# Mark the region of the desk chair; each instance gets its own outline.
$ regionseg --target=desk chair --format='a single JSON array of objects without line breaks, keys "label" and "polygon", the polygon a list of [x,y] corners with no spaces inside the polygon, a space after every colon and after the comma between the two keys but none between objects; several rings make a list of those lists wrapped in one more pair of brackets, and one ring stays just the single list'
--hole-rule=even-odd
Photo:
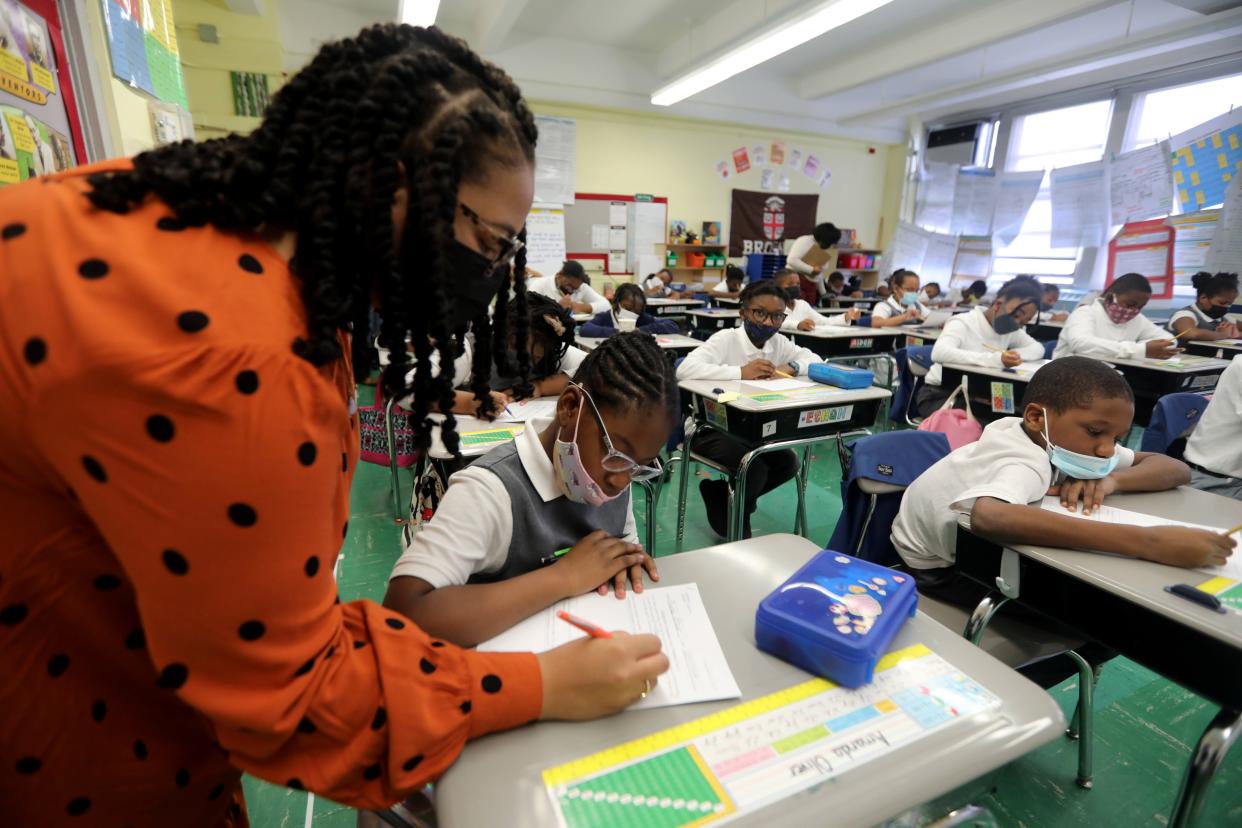
[{"label": "desk chair", "polygon": [[1044,349],[1044,359],[1048,359],[1051,360],[1058,341],[1056,340],[1042,342]]},{"label": "desk chair", "polygon": [[[921,473],[950,452],[945,436],[934,432],[903,431],[864,437],[855,443],[849,471],[842,479],[842,513],[826,548],[848,551],[851,555],[882,565],[900,564],[900,558],[891,541],[891,528],[905,490]],[[1079,669],[1079,700],[1066,736],[1079,741],[1078,784],[1085,788],[1092,788],[1093,711],[1092,696],[1098,678],[1087,661],[1074,650],[1084,642],[1061,638],[1045,629],[1005,616],[992,620],[1007,599],[990,593],[971,614],[962,608],[919,593],[918,608],[950,629],[963,629],[963,636],[1008,666],[1016,668],[1062,654],[1068,655]]]},{"label": "desk chair", "polygon": [[1161,396],[1155,405],[1150,422],[1143,432],[1140,450],[1147,452],[1162,453],[1181,460],[1187,438],[1205,411],[1210,399],[1198,393],[1180,392]]},{"label": "desk chair", "polygon": [[893,352],[893,358],[897,366],[898,382],[891,403],[889,418],[896,423],[902,421],[911,426],[917,426],[918,420],[910,414],[917,401],[918,393],[932,365],[931,354],[934,346],[908,346]]}]

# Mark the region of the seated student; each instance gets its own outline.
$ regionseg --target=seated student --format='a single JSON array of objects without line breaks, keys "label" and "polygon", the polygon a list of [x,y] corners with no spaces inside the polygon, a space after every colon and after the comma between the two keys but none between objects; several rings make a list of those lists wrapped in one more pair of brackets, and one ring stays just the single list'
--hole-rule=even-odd
[{"label": "seated student", "polygon": [[579,327],[580,335],[588,337],[610,337],[626,326],[650,334],[675,334],[679,332],[677,324],[671,320],[658,318],[646,312],[646,295],[638,285],[631,283],[623,283],[615,291],[611,310],[600,314]]},{"label": "seated student", "polygon": [[1039,322],[1063,322],[1068,319],[1069,313],[1065,311],[1055,311],[1054,308],[1060,297],[1060,288],[1054,284],[1044,284],[1040,307]]},{"label": "seated student", "polygon": [[949,363],[1012,368],[1024,362],[1043,359],[1045,347],[1026,333],[1024,327],[1036,314],[1040,299],[1041,289],[1039,283],[1030,276],[1019,276],[1005,283],[997,294],[997,299],[986,309],[978,307],[969,312],[956,315],[946,323],[932,350],[933,364],[918,395],[917,404],[919,415],[925,417],[937,409],[956,389],[942,385],[942,363]]},{"label": "seated student", "polygon": [[872,310],[871,327],[889,327],[924,320],[931,310],[918,301],[919,283],[919,276],[911,270],[897,269],[889,278],[887,284],[892,293],[884,301],[876,304]]},{"label": "seated student", "polygon": [[729,264],[725,268],[725,277],[715,284],[710,292],[713,298],[738,298],[746,281],[745,271],[735,265]]},{"label": "seated student", "polygon": [[987,292],[988,287],[986,281],[982,280],[975,280],[967,287],[961,290],[960,299],[956,302],[957,306],[971,306],[979,304],[983,299]]},{"label": "seated student", "polygon": [[929,307],[934,307],[938,306],[939,297],[941,296],[941,290],[938,282],[928,282],[918,294],[918,301],[923,304]]},{"label": "seated student", "polygon": [[635,332],[618,334],[592,351],[559,399],[554,419],[531,422],[514,441],[496,448],[453,476],[435,515],[412,539],[393,569],[384,605],[411,618],[430,635],[469,647],[499,634],[523,619],[563,599],[612,586],[617,598],[624,598],[627,578],[633,591],[642,592],[642,569],[658,581],[657,565],[638,545],[630,491],[631,481],[660,475],[658,456],[676,420],[679,394],[670,364],[651,336]]},{"label": "seated student", "polygon": [[818,327],[837,326],[848,326],[862,315],[858,308],[851,308],[842,313],[829,316],[821,314],[810,304],[800,297],[799,274],[789,268],[782,268],[774,273],[773,280],[778,288],[783,292],[786,302],[787,316],[781,327],[781,331],[809,331]]},{"label": "seated student", "polygon": [[650,297],[671,298],[669,299],[681,298],[682,294],[669,288],[673,278],[672,272],[667,268],[663,268],[647,277],[642,286],[646,295]]},{"label": "seated student", "polygon": [[1192,470],[1191,487],[1242,500],[1242,358],[1235,357],[1220,377],[1210,402],[1188,439],[1184,453],[1185,460]]},{"label": "seated student", "polygon": [[[856,280],[851,280],[848,284],[841,271],[834,271],[826,278],[826,285],[827,289],[825,297],[847,297],[860,298],[864,295],[857,287]],[[806,299],[805,294],[802,298]]]},{"label": "seated student", "polygon": [[597,314],[607,311],[610,307],[608,301],[591,287],[585,270],[579,262],[571,260],[563,263],[561,270],[554,276],[531,279],[527,284],[527,293],[538,293],[558,302],[573,313],[586,313]]},{"label": "seated student", "polygon": [[876,287],[875,294],[879,299],[886,300],[892,295],[888,282],[882,282]]},{"label": "seated student", "polygon": [[[740,300],[742,326],[719,331],[684,359],[677,371],[677,379],[756,380],[774,378],[779,371],[794,376],[806,375],[810,364],[823,361],[810,350],[796,345],[779,331],[787,316],[786,297],[770,278],[750,283],[743,291]],[[792,450],[762,454],[751,464],[747,479],[744,536],[750,537],[750,516],[755,510],[758,497],[792,479],[799,469],[799,461]],[[756,444],[740,440],[715,429],[706,429],[694,439],[694,451],[735,471],[743,456]],[[704,480],[699,484],[710,526],[721,537],[726,537],[728,482],[723,480]]]},{"label": "seated student", "polygon": [[[490,385],[511,400],[560,395],[586,358],[587,353],[573,344],[575,340],[575,324],[569,311],[557,303],[539,294],[527,294],[530,364],[529,381],[525,386],[517,385],[517,377],[493,376]],[[509,351],[515,351],[517,346],[517,332],[509,330]],[[509,304],[509,319],[516,319],[518,314],[515,299]],[[511,356],[510,362],[516,364],[516,356]]]},{"label": "seated student", "polygon": [[1115,280],[1097,300],[1074,310],[1064,327],[1053,355],[1054,359],[1075,355],[1106,359],[1111,358],[1141,359],[1147,357],[1164,359],[1174,356],[1180,350],[1167,333],[1140,313],[1151,297],[1151,286],[1146,278],[1136,273],[1128,273]]},{"label": "seated student", "polygon": [[[1089,515],[1113,492],[1163,491],[1186,483],[1191,477],[1185,464],[1160,454],[1135,452],[1119,444],[1131,427],[1134,409],[1133,394],[1124,379],[1104,362],[1078,357],[1069,357],[1049,363],[1033,376],[1024,393],[1020,417],[1007,417],[987,425],[980,439],[951,453],[918,477],[905,493],[891,533],[892,542],[924,595],[970,609],[990,590],[955,570],[957,516],[968,515],[973,532],[1001,543],[1020,543],[1117,553],[1188,568],[1224,563],[1232,551],[1234,541],[1220,533],[1182,527],[1147,527],[1097,523],[1041,510],[1038,504],[1052,486],[1066,507]],[[1072,668],[1053,673],[1051,664],[1046,672],[1023,670],[1030,678],[1048,687],[1072,672]],[[1010,613],[1019,608],[1006,606],[1001,612]],[[1099,659],[1079,650],[1091,662]]]},{"label": "seated student", "polygon": [[1231,273],[1216,273],[1198,272],[1192,278],[1192,283],[1196,290],[1196,302],[1174,313],[1168,325],[1169,330],[1180,335],[1181,340],[1200,340],[1207,341],[1238,338],[1238,326],[1224,318],[1238,297],[1238,275]]}]

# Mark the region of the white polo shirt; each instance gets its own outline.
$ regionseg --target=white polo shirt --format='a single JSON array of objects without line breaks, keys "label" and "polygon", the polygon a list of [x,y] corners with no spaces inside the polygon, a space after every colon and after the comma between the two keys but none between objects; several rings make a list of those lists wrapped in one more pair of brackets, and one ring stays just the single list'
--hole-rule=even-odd
[{"label": "white polo shirt", "polygon": [[678,380],[697,379],[741,380],[741,367],[756,359],[765,359],[778,366],[797,361],[800,375],[806,375],[810,364],[823,361],[820,357],[808,349],[798,346],[787,337],[778,333],[765,342],[762,348],[755,347],[742,326],[719,331],[698,348],[690,352],[678,367],[677,376]]},{"label": "white polo shirt", "polygon": [[[1031,504],[1042,500],[1053,480],[1053,470],[1046,451],[1028,436],[1021,417],[1006,417],[989,424],[978,441],[959,448],[940,460],[914,481],[905,493],[891,532],[892,542],[905,563],[913,569],[932,569],[949,567],[955,562],[957,515],[969,515],[977,498],[990,497],[1012,504]],[[1134,459],[1133,450],[1117,445],[1118,469],[1130,467]]]},{"label": "white polo shirt", "polygon": [[[610,303],[587,283],[582,282],[577,289],[569,296],[573,301],[590,305],[592,314],[602,313],[610,309]],[[555,276],[543,276],[528,280],[527,285],[527,291],[538,293],[559,303],[563,295],[557,286],[555,280]]]},{"label": "white polo shirt", "polygon": [[926,318],[930,312],[929,308],[921,303],[916,303],[912,308],[908,308],[900,303],[895,297],[890,296],[883,302],[876,304],[871,312],[874,319],[887,319],[894,316],[898,316],[910,309],[916,310],[920,318]]},{"label": "white polo shirt", "polygon": [[[730,291],[727,280],[721,278],[712,288],[711,292],[716,293],[725,293]],[[745,286],[746,282],[744,280],[740,289]]]},{"label": "white polo shirt", "polygon": [[1184,454],[1185,460],[1227,477],[1242,478],[1242,358],[1234,357],[1219,379],[1211,401],[1188,439]]},{"label": "white polo shirt", "polygon": [[1015,332],[1003,335],[996,333],[986,316],[986,309],[976,308],[969,312],[956,315],[946,323],[932,350],[933,364],[924,381],[929,385],[939,386],[942,382],[942,372],[941,363],[953,363],[991,367],[1003,367],[1002,353],[988,350],[987,345],[1002,351],[1015,350],[1027,361],[1043,359],[1045,347],[1021,329]]},{"label": "white polo shirt", "polygon": [[[409,576],[421,578],[436,588],[465,584],[473,574],[496,572],[503,566],[508,556],[513,530],[512,502],[500,478],[490,470],[469,466],[454,474],[433,518],[415,533],[394,566],[390,578]],[[553,422],[549,419],[529,422],[516,440],[519,459],[533,486],[546,504],[563,497],[552,462],[539,439],[539,434]],[[627,515],[622,540],[633,543],[638,541],[632,505]]]},{"label": "white polo shirt", "polygon": [[796,331],[800,323],[808,319],[814,322],[816,327],[843,326],[850,326],[850,321],[844,313],[827,316],[820,313],[802,298],[795,301],[794,309],[788,311],[788,315],[781,327],[781,331]]},{"label": "white polo shirt", "polygon": [[1073,355],[1107,359],[1143,359],[1146,355],[1146,342],[1158,339],[1169,339],[1169,334],[1141,314],[1122,325],[1117,325],[1110,320],[1100,300],[1073,310],[1064,326],[1053,355],[1054,359]]},{"label": "white polo shirt", "polygon": [[652,275],[645,280],[642,285],[644,292],[657,291],[656,296],[663,296],[670,292],[670,289],[658,275]]},{"label": "white polo shirt", "polygon": [[[571,344],[552,373],[563,373],[572,378],[587,356],[587,352]],[[458,357],[454,362],[455,372],[454,385],[460,388],[468,386],[470,381],[473,369],[473,349],[472,344],[462,356]],[[531,379],[542,379],[542,377],[534,377]]]}]

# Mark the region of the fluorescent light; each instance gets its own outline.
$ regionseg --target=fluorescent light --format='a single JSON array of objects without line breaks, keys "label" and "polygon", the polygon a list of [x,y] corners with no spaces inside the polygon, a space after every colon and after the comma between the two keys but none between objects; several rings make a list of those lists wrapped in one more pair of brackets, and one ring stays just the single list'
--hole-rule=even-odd
[{"label": "fluorescent light", "polygon": [[669,106],[717,84],[737,74],[760,64],[834,29],[888,4],[893,0],[830,0],[738,46],[703,66],[685,74],[653,93],[651,101],[654,105]]},{"label": "fluorescent light", "polygon": [[428,27],[434,24],[441,0],[400,0],[400,21],[405,24]]}]

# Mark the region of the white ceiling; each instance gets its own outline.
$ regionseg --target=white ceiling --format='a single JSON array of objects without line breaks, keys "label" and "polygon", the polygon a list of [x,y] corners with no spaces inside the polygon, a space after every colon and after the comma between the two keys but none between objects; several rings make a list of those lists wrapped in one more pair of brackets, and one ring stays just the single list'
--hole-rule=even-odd
[{"label": "white ceiling", "polygon": [[[1138,75],[1220,59],[1242,61],[1242,1],[1212,15],[1200,14],[1168,0],[899,0],[667,109],[650,105],[650,93],[685,70],[823,0],[442,0],[437,22],[507,70],[531,99],[633,109],[883,141],[901,142],[910,116],[933,122],[964,111],[983,111],[1050,94],[1093,85],[1119,85]],[[367,23],[396,17],[396,0],[282,0],[282,32],[290,68],[297,68],[324,39],[348,35]]]}]

